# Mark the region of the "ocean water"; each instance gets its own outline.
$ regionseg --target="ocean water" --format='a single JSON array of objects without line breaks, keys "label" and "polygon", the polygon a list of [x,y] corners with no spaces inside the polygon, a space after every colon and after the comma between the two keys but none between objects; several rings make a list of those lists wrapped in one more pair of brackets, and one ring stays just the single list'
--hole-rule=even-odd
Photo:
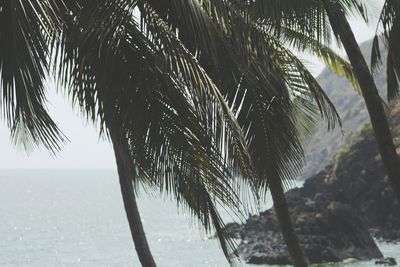
[{"label": "ocean water", "polygon": [[[132,266],[140,266],[133,247],[120,193],[116,171],[108,170],[0,170],[0,266],[15,267],[33,266],[37,267],[60,266],[113,266],[117,267]],[[149,197],[143,193],[138,200],[146,233],[156,261],[160,267],[188,267],[228,266],[216,240],[208,239],[195,222],[183,212],[178,210],[175,203],[163,198]],[[400,263],[400,245],[380,243],[381,251],[388,257],[395,257]],[[373,262],[354,262],[351,261],[334,266],[375,266]]]}]

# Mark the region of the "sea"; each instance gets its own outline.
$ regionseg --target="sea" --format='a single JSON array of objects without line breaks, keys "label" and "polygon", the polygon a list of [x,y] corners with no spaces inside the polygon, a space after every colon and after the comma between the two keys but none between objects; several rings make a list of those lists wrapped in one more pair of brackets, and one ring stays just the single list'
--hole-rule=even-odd
[{"label": "sea", "polygon": [[[91,266],[102,267],[111,266],[115,267],[140,266],[133,246],[120,192],[116,170],[49,170],[0,170],[0,266],[9,267]],[[153,194],[149,195],[144,192],[139,192],[139,205],[144,226],[151,250],[159,267],[229,267],[217,241],[202,231],[197,223],[183,210],[179,209],[173,200]],[[386,257],[394,257],[400,264],[400,244],[377,243]],[[330,265],[358,267],[375,266],[374,261],[364,262],[349,260],[344,263]],[[257,266],[242,264],[247,267]]]}]

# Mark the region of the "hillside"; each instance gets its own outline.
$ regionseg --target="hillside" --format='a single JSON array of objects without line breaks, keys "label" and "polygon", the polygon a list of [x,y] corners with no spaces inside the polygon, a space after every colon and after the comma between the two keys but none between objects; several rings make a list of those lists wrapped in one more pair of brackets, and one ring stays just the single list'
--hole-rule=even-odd
[{"label": "hillside", "polygon": [[[342,120],[343,126],[343,132],[338,128],[331,132],[327,132],[327,128],[326,124],[322,123],[316,128],[315,132],[308,142],[305,147],[306,161],[306,165],[303,170],[303,174],[301,178],[305,179],[321,170],[328,164],[330,160],[346,143],[348,144],[351,135],[359,131],[369,120],[368,114],[365,105],[361,96],[353,89],[351,84],[345,79],[337,76],[328,70],[326,68],[317,78],[322,87],[335,105]],[[386,66],[385,63],[375,77],[375,81],[383,99],[386,99]],[[367,62],[370,62],[370,52],[373,41],[367,41],[361,45],[361,49],[367,59]],[[386,52],[382,51],[383,58],[386,58]]]}]

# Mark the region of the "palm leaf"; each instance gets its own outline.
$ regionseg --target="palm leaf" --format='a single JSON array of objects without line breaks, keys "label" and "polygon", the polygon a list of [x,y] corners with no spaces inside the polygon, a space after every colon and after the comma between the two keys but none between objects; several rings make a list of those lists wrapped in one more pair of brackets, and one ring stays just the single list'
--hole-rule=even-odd
[{"label": "palm leaf", "polygon": [[60,11],[60,5],[52,1],[2,1],[0,5],[0,41],[1,45],[0,54],[1,87],[0,104],[2,111],[2,117],[6,119],[8,125],[11,129],[13,139],[17,143],[21,143],[27,149],[32,145],[43,145],[48,149],[54,152],[60,149],[61,142],[65,142],[65,138],[47,112],[44,83],[48,70],[48,50],[47,46],[50,34],[58,27],[60,22],[57,15]]},{"label": "palm leaf", "polygon": [[321,43],[316,40],[309,37],[301,33],[282,27],[280,36],[279,36],[282,41],[287,43],[296,50],[302,52],[306,52],[314,55],[322,61],[328,69],[338,76],[343,77],[350,81],[354,87],[359,91],[359,85],[357,80],[353,72],[351,64],[346,60],[336,53],[333,49],[328,46]]}]

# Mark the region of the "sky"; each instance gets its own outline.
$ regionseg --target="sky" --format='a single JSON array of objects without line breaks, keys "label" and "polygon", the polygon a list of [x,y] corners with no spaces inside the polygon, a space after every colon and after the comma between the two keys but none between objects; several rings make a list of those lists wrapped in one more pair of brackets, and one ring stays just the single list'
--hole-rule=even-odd
[{"label": "sky", "polygon": [[53,168],[72,169],[115,168],[115,163],[113,151],[108,141],[99,139],[98,130],[91,124],[85,120],[77,109],[74,110],[66,97],[63,97],[62,93],[57,93],[55,84],[49,81],[48,86],[48,106],[50,115],[69,140],[63,147],[61,151],[54,156],[46,150],[36,148],[32,151],[28,153],[22,148],[18,147],[11,143],[9,131],[3,122],[0,126],[0,169],[28,169],[37,168],[42,169]]},{"label": "sky", "polygon": [[[114,156],[112,148],[108,141],[100,139],[98,133],[98,129],[85,121],[78,111],[73,109],[66,97],[56,90],[56,86],[52,82],[48,82],[48,104],[49,112],[57,124],[69,140],[63,147],[61,151],[55,156],[44,149],[36,148],[29,153],[11,143],[9,131],[4,122],[0,121],[0,169],[104,169],[116,168]],[[364,22],[355,20],[350,21],[358,42],[362,42],[371,38],[374,34],[375,28],[374,18],[370,23],[371,27],[367,27]],[[307,65],[315,75],[323,69],[323,65],[312,58],[306,56]]]}]

